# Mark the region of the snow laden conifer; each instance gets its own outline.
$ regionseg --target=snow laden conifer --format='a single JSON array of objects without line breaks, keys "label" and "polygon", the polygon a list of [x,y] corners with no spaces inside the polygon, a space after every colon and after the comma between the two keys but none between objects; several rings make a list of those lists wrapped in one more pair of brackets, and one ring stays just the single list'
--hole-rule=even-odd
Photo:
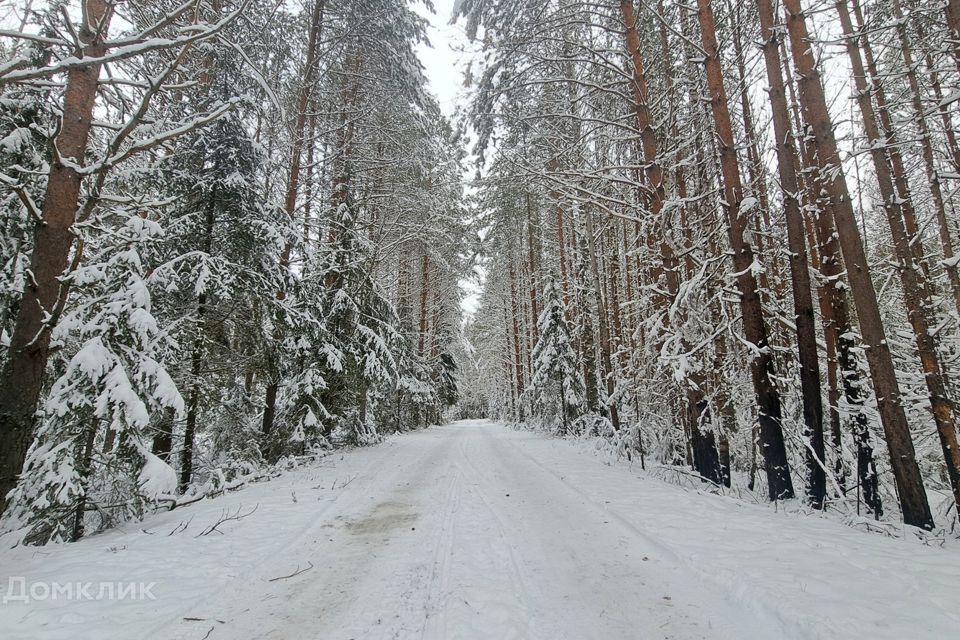
[{"label": "snow laden conifer", "polygon": [[[170,226],[164,242],[164,262],[155,276],[164,278],[163,301],[181,348],[176,377],[187,405],[182,433],[157,432],[156,453],[165,457],[179,440],[179,471],[181,492],[193,483],[206,481],[207,472],[219,468],[230,477],[234,469],[262,462],[256,433],[242,416],[251,403],[235,371],[262,368],[255,355],[268,334],[265,321],[279,275],[274,264],[264,258],[277,251],[287,228],[278,223],[285,219],[265,204],[258,191],[263,154],[247,132],[244,120],[248,106],[243,104],[210,125],[181,138],[175,152],[163,160],[158,187],[176,196],[169,210]],[[221,416],[211,421],[209,409],[226,405],[236,408],[235,420]],[[200,433],[202,424],[212,425],[217,447]]]},{"label": "snow laden conifer", "polygon": [[[375,442],[384,428],[403,430],[439,421],[456,400],[461,368],[459,282],[472,256],[462,253],[467,224],[460,179],[464,145],[428,94],[415,47],[425,40],[428,23],[404,0],[369,0],[275,8],[231,0],[196,6],[165,2],[88,2],[78,34],[69,27],[74,12],[29,13],[21,36],[0,33],[0,54],[20,60],[0,70],[0,283],[0,330],[5,383],[0,414],[1,512],[12,501],[0,531],[16,528],[27,542],[66,541],[164,506],[213,494],[273,470],[274,462],[347,442]],[[63,104],[62,89],[82,88],[83,105]]]},{"label": "snow laden conifer", "polygon": [[543,299],[544,307],[538,318],[539,338],[532,353],[534,369],[526,394],[535,414],[547,417],[546,420],[553,423],[553,428],[561,433],[568,433],[576,420],[584,403],[585,388],[571,340],[570,328],[565,318],[562,300],[553,274],[547,276]]},{"label": "snow laden conifer", "polygon": [[274,333],[285,335],[284,339],[268,353],[277,353],[270,363],[272,375],[281,375],[285,382],[278,390],[278,413],[272,429],[262,434],[264,452],[268,460],[277,460],[287,455],[302,455],[312,448],[324,448],[329,446],[329,427],[336,417],[326,409],[324,394],[328,390],[327,377],[343,370],[346,357],[339,343],[333,339],[326,324],[322,302],[328,294],[325,287],[321,263],[322,257],[314,253],[306,256],[304,262],[304,277],[290,280],[290,292],[283,302],[282,313],[275,314],[272,324]]},{"label": "snow laden conifer", "polygon": [[[49,105],[49,90],[7,86],[0,94],[0,343],[8,346],[28,267],[33,237],[32,228],[46,184],[45,171],[48,165],[47,130],[52,116]],[[27,54],[37,61],[41,60],[42,50],[32,45],[27,48]],[[0,58],[9,53],[0,45]]]},{"label": "snow laden conifer", "polygon": [[395,389],[398,367],[393,351],[398,340],[396,312],[371,277],[368,267],[373,247],[369,240],[356,225],[351,205],[349,201],[340,203],[329,225],[328,233],[330,240],[318,249],[318,266],[311,276],[321,288],[317,311],[322,314],[323,333],[305,344],[310,350],[298,359],[287,357],[287,361],[304,363],[304,356],[313,356],[317,369],[304,367],[291,388],[298,390],[298,396],[292,397],[293,405],[284,409],[298,417],[287,425],[291,438],[299,437],[298,430],[314,427],[321,418],[325,422],[320,431],[324,436],[360,444],[379,440],[377,426],[371,418],[370,399],[383,389]]},{"label": "snow laden conifer", "polygon": [[131,517],[140,517],[147,505],[174,492],[177,483],[173,469],[152,453],[148,431],[151,415],[171,411],[182,414],[184,402],[163,364],[175,346],[154,318],[149,269],[162,233],[161,226],[134,211],[114,210],[111,215],[101,215],[79,230],[105,225],[112,219],[116,227],[84,266],[77,268],[68,278],[81,302],[60,321],[53,338],[62,351],[72,353],[53,383],[40,410],[38,433],[27,457],[22,476],[11,498],[4,529],[22,529],[24,541],[34,543],[77,540],[91,522],[99,529]]}]

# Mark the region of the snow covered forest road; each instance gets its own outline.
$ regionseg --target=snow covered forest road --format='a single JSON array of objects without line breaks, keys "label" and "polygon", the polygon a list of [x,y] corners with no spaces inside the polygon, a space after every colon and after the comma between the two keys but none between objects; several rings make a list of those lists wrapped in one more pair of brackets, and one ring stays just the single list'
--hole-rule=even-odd
[{"label": "snow covered forest road", "polygon": [[[824,519],[777,514],[771,508],[681,489],[563,442],[485,422],[462,422],[390,438],[379,446],[338,453],[280,478],[69,545],[36,548],[21,547],[0,552],[0,580],[23,576],[28,586],[39,583],[155,581],[152,600],[47,600],[0,604],[0,628],[5,638],[297,639],[484,638],[496,639],[815,638],[951,638],[959,621],[954,608],[960,594],[960,555],[955,547],[930,548],[908,538],[899,540],[863,533]],[[247,513],[256,505],[256,512],[218,527],[222,535],[196,536],[226,513]]]}]

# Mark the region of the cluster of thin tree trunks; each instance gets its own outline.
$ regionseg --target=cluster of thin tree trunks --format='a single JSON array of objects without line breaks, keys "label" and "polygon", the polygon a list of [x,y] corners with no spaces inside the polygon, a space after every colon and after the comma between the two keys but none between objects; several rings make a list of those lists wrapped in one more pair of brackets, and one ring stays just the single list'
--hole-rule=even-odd
[{"label": "cluster of thin tree trunks", "polygon": [[[709,253],[730,259],[742,335],[748,347],[756,419],[755,440],[771,500],[795,497],[786,443],[783,391],[772,337],[788,342],[799,381],[805,461],[803,496],[815,508],[822,508],[832,489],[843,492],[855,487],[870,512],[880,516],[882,508],[866,401],[873,395],[904,522],[929,530],[935,524],[918,461],[896,360],[887,341],[896,329],[878,295],[876,256],[868,256],[857,203],[869,189],[889,233],[891,262],[927,396],[926,407],[939,440],[947,483],[960,507],[960,451],[948,367],[940,340],[944,321],[960,311],[960,289],[954,247],[955,203],[943,177],[960,169],[951,91],[933,59],[958,65],[960,1],[922,13],[940,18],[943,41],[914,42],[923,7],[894,0],[872,3],[874,12],[890,12],[882,30],[865,17],[861,0],[836,0],[830,7],[852,74],[857,126],[862,127],[871,177],[850,180],[823,72],[812,21],[799,0],[755,0],[756,20],[737,23],[738,9],[725,5],[725,25],[718,28],[714,0],[679,7],[680,24],[672,23],[662,0],[654,7],[621,0],[622,43],[631,76],[639,214],[611,216],[596,230],[595,212],[571,208],[569,175],[575,168],[553,159],[545,167],[553,213],[548,217],[534,211],[512,226],[520,239],[509,246],[502,321],[512,357],[504,360],[510,412],[523,421],[525,386],[530,378],[530,354],[537,341],[540,281],[547,272],[558,274],[586,381],[587,409],[606,415],[616,432],[627,428],[619,417],[625,406],[636,417],[638,388],[616,383],[631,371],[630,355],[642,350],[659,354],[667,333],[648,330],[647,317],[660,316],[682,325],[678,302],[699,267],[691,258],[693,223],[713,215],[691,191],[704,183],[702,171],[717,188],[727,246],[711,235]],[[737,424],[722,375],[705,364],[678,386],[674,417],[685,435],[686,459],[705,479],[730,485],[729,438]],[[761,148],[748,85],[746,43],[757,43],[762,54],[764,112],[771,115],[773,150]],[[703,86],[681,96],[669,43],[682,40],[702,67]],[[670,105],[702,99],[712,132],[679,131]],[[676,141],[694,135],[706,147],[705,135],[714,137],[716,160],[677,158]],[[772,212],[784,219],[786,252],[772,251],[768,234]],[[651,97],[644,54],[658,47],[665,67],[654,73],[658,94]],[[856,479],[845,477],[841,444],[850,435],[856,447]],[[786,323],[771,310],[771,301],[789,299],[794,315]],[[727,336],[722,330],[712,337],[714,353],[725,357]],[[906,95],[889,96],[893,65]],[[741,81],[735,109],[726,90],[731,77]],[[936,230],[937,248],[925,247],[924,227]],[[879,31],[886,38],[882,59],[873,45]],[[867,373],[857,368],[858,353],[865,354]],[[682,350],[693,354],[696,348],[681,337]],[[917,178],[930,198],[917,198]],[[580,140],[579,123],[565,139]],[[903,113],[908,113],[911,132],[903,131]],[[651,300],[651,309],[637,309],[640,300]],[[679,229],[670,228],[679,208]],[[558,250],[543,252],[545,242]]]}]

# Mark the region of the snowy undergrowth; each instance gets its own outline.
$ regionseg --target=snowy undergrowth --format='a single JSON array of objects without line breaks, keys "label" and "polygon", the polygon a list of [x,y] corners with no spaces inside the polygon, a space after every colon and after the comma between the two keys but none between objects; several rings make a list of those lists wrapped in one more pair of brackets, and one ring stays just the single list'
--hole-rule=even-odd
[{"label": "snowy undergrowth", "polygon": [[[174,509],[167,507],[73,543],[48,544],[44,548],[16,545],[15,532],[0,537],[0,628],[12,630],[15,640],[123,637],[145,636],[170,637],[154,625],[164,626],[188,619],[200,602],[224,592],[239,592],[254,576],[279,575],[289,573],[282,559],[283,551],[309,534],[309,522],[320,522],[320,515],[360,473],[350,468],[352,445],[335,450],[285,459],[257,473],[218,483],[215,479],[182,497]],[[56,598],[52,597],[56,588],[70,590]],[[17,598],[25,594],[32,597],[29,603]],[[121,589],[133,589],[122,598]]]},{"label": "snowy undergrowth", "polygon": [[[559,436],[550,428],[528,423],[508,423],[514,430],[528,430],[571,443],[579,450],[591,453],[610,465],[622,465],[641,475],[647,476],[698,494],[710,495],[765,507],[773,512],[800,518],[812,517],[838,522],[861,531],[896,538],[913,538],[926,545],[939,546],[960,544],[960,525],[954,517],[952,496],[928,490],[928,497],[938,524],[932,532],[903,524],[899,510],[892,511],[893,503],[879,520],[864,511],[858,514],[856,498],[828,495],[824,510],[813,509],[800,498],[770,502],[764,490],[748,488],[748,476],[744,473],[733,470],[730,488],[718,485],[702,477],[690,468],[660,463],[648,456],[642,464],[635,447],[630,446],[629,436],[617,438],[611,435],[586,432]],[[758,488],[763,482],[762,475],[757,481]],[[800,479],[795,479],[800,487]]]},{"label": "snowy undergrowth", "polygon": [[[175,510],[183,514],[189,506],[217,498],[227,493],[238,491],[252,484],[274,479],[288,472],[313,465],[335,451],[331,449],[317,449],[299,456],[287,456],[272,465],[243,465],[226,468],[219,467],[209,470],[202,482],[191,484],[181,496],[176,493],[176,474],[168,464],[148,452],[144,453],[146,460],[139,477],[138,493],[149,498],[152,508],[127,522],[127,527],[121,526],[120,531],[147,522],[154,515]],[[17,546],[25,543],[24,537],[32,531],[28,525],[0,532],[0,548]],[[53,543],[65,544],[64,540],[54,540]],[[105,527],[100,533],[111,530]]]}]

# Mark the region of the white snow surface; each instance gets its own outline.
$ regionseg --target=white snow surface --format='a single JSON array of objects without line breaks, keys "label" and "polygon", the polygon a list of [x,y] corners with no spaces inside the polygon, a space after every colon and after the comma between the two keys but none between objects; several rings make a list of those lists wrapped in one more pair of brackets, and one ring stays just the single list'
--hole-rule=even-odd
[{"label": "white snow surface", "polygon": [[[6,595],[10,576],[36,583],[155,583],[152,600],[52,599],[0,604],[0,635],[7,640],[50,639],[202,639],[473,639],[916,638],[955,638],[960,620],[960,548],[949,541],[944,548],[927,547],[911,536],[895,539],[852,529],[827,518],[774,512],[770,507],[687,490],[648,476],[626,463],[611,463],[573,443],[475,420],[391,437],[380,445],[337,453],[283,476],[70,544],[0,550],[0,595]],[[227,513],[246,512],[257,510],[207,536],[194,537]]]}]

